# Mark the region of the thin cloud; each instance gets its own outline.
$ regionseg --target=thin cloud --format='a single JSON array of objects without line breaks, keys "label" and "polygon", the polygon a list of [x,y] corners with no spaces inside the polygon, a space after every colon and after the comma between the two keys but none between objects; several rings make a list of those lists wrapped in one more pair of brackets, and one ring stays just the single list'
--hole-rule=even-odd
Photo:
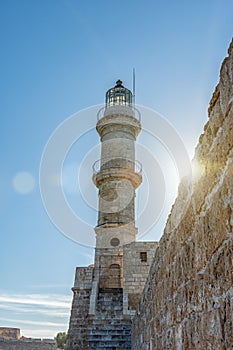
[{"label": "thin cloud", "polygon": [[20,304],[16,306],[15,303],[3,303],[5,304],[0,304],[0,310],[5,310],[10,311],[15,314],[15,313],[20,314],[29,314],[33,315],[37,314],[42,315],[49,317],[64,318],[68,317],[70,313],[70,307],[69,309],[65,308],[61,308],[55,309],[57,308],[51,308],[41,309],[37,308],[36,309],[34,305],[25,306],[24,304]]},{"label": "thin cloud", "polygon": [[[13,327],[17,327],[21,329],[21,334],[28,337],[38,337],[40,338],[53,337],[60,331],[67,331],[71,305],[71,296],[59,294],[12,294],[0,293],[0,308],[1,312],[0,323],[4,326]],[[26,326],[26,329],[23,327]]]},{"label": "thin cloud", "polygon": [[[17,322],[22,324],[33,325],[47,327],[64,327],[68,325],[64,323],[47,322],[31,321],[30,321],[22,319],[18,319]],[[5,318],[0,317],[0,321],[8,322],[12,323],[13,321],[15,324],[16,320],[15,319],[11,319]]]},{"label": "thin cloud", "polygon": [[[25,328],[27,329],[21,330],[21,336],[36,338],[49,338],[53,339],[58,332],[63,331],[63,330],[59,329],[61,328],[49,330],[50,329],[38,329],[38,328],[34,330]],[[64,328],[64,331],[66,331],[67,329],[68,328]]]},{"label": "thin cloud", "polygon": [[47,284],[34,284],[27,287],[32,288],[48,289],[57,289],[61,288],[59,289],[67,288],[67,284],[49,284],[51,285]]},{"label": "thin cloud", "polygon": [[49,295],[38,294],[18,295],[11,295],[3,294],[1,295],[0,296],[0,303],[12,303],[16,304],[35,305],[48,307],[55,308],[70,308],[71,298],[70,296],[64,295],[51,294]]}]

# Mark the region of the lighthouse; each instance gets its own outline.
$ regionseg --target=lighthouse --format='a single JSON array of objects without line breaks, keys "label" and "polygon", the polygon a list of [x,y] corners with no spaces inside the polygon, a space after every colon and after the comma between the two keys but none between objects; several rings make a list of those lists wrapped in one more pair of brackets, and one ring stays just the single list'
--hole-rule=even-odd
[{"label": "lighthouse", "polygon": [[138,110],[134,107],[132,102],[133,98],[131,91],[123,86],[121,80],[118,80],[115,87],[108,90],[106,94],[105,107],[98,112],[97,119],[97,123],[96,128],[99,134],[101,143],[101,159],[97,160],[93,167],[93,179],[94,183],[99,190],[99,201],[98,222],[95,228],[96,237],[95,274],[99,282],[100,288],[109,288],[111,287],[122,288],[122,258],[123,246],[128,243],[135,241],[138,230],[135,225],[135,191],[142,181],[141,166],[139,162],[135,161],[135,145],[136,139],[141,129],[140,114]]},{"label": "lighthouse", "polygon": [[106,94],[104,107],[100,109],[97,115],[96,129],[100,137],[101,147],[100,159],[96,160],[93,166],[93,181],[98,190],[98,220],[94,230],[96,241],[94,264],[87,267],[77,267],[73,290],[73,300],[66,346],[66,350],[95,349],[131,349],[131,322],[137,308],[145,283],[157,244],[156,242],[137,242],[136,238],[138,231],[135,220],[135,205],[136,191],[142,182],[142,166],[135,158],[135,146],[137,138],[141,130],[141,114],[134,104],[134,97],[131,91],[123,86],[122,80],[117,80],[116,85],[108,90]]}]

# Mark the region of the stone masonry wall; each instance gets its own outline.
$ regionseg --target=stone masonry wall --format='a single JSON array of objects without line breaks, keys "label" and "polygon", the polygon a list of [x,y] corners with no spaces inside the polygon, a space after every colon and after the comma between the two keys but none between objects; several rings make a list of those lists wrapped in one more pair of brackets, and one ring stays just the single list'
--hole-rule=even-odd
[{"label": "stone masonry wall", "polygon": [[[178,197],[171,211],[163,236],[160,241],[141,300],[139,309],[133,321],[132,332],[132,350],[142,350],[151,349],[156,350],[171,349],[182,350],[206,350],[210,349],[219,350],[232,349],[233,339],[233,42],[228,50],[229,55],[224,61],[221,69],[220,80],[211,100],[208,113],[209,119],[200,138],[194,161],[195,166],[199,168],[199,172],[194,180],[191,198],[188,207],[184,210],[183,201],[185,189],[185,180],[180,187]],[[183,209],[183,215],[179,224],[174,226]]]},{"label": "stone masonry wall", "polygon": [[[155,250],[158,244],[157,242],[133,242],[123,246],[123,262],[124,266],[123,273],[123,281],[124,295],[127,295],[128,299],[128,310],[136,310],[147,279],[150,267],[154,256]],[[141,257],[141,253],[146,253],[146,262]]]},{"label": "stone masonry wall", "polygon": [[18,328],[12,328],[4,327],[0,327],[0,337],[6,339],[14,339],[16,340],[20,338],[20,329]]},{"label": "stone masonry wall", "polygon": [[87,349],[87,338],[88,318],[90,303],[91,293],[93,274],[93,266],[91,265],[88,267],[77,267],[76,270],[75,280],[73,289],[73,298],[71,312],[67,341],[66,345],[66,349]]},{"label": "stone masonry wall", "polygon": [[6,340],[4,341],[0,340],[0,349],[3,350],[58,350],[56,344],[46,342],[42,341],[28,341],[22,340],[14,341]]}]

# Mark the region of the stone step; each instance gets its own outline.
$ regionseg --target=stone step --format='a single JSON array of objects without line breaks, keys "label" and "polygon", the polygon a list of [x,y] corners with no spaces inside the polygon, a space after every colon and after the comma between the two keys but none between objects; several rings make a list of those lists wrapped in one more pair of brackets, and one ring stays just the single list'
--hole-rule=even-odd
[{"label": "stone step", "polygon": [[131,345],[131,325],[130,321],[125,321],[115,323],[115,320],[110,320],[114,323],[110,324],[106,324],[106,320],[95,319],[89,327],[87,334],[88,343],[90,349],[114,349],[114,347],[117,349],[130,349]]},{"label": "stone step", "polygon": [[127,350],[131,350],[131,345],[126,345],[126,343],[122,344],[117,344],[116,346],[111,344],[95,345],[97,344],[89,344],[89,349],[96,350],[117,350],[122,349]]},{"label": "stone step", "polygon": [[127,323],[122,324],[118,323],[110,324],[103,323],[103,319],[102,322],[96,323],[92,323],[88,328],[90,329],[91,326],[92,331],[93,330],[97,330],[102,329],[100,330],[108,331],[110,330],[116,332],[120,331],[129,330],[131,329],[131,323]]},{"label": "stone step", "polygon": [[115,349],[116,350],[120,349],[129,350],[131,349],[131,321],[125,318],[123,314],[123,289],[101,289],[99,291],[96,308],[96,314],[89,318],[90,321],[87,334],[89,349],[96,350],[100,349],[101,350],[111,350]]},{"label": "stone step", "polygon": [[99,323],[98,319],[99,320],[101,320],[101,323],[110,324],[117,324],[124,321],[124,317],[123,317],[122,313],[119,312],[118,314],[114,313],[114,314],[109,313],[105,313],[103,316],[103,313],[98,314],[97,312],[96,315],[96,323]]},{"label": "stone step", "polygon": [[109,296],[100,296],[99,294],[97,301],[97,302],[116,303],[121,303],[123,302],[123,298],[117,297],[119,298],[113,298]]},{"label": "stone step", "polygon": [[99,292],[99,296],[104,297],[102,296],[106,297],[117,298],[122,298],[123,294],[122,292],[117,293],[105,292]]},{"label": "stone step", "polygon": [[[124,336],[129,335],[131,334],[131,330],[129,329],[127,330],[122,331],[116,330],[110,330],[112,338],[114,338],[116,336],[120,336],[120,337]],[[101,329],[95,330],[96,329],[92,329],[89,333],[90,338],[92,336],[100,337],[98,336],[104,336],[106,335],[106,331]]]},{"label": "stone step", "polygon": [[112,343],[106,343],[99,345],[101,344],[91,343],[89,345],[89,349],[93,349],[97,350],[99,349],[103,350],[106,349],[110,350],[114,349],[116,350],[120,349],[131,350],[131,343],[127,343],[125,342],[122,344],[116,343],[110,344]]},{"label": "stone step", "polygon": [[123,316],[119,316],[116,318],[115,319],[110,317],[108,318],[107,318],[103,316],[100,318],[99,319],[99,315],[95,315],[98,316],[92,321],[92,325],[99,326],[105,326],[105,328],[110,327],[121,327],[122,325],[122,323],[125,327],[125,323],[123,323],[125,321]]},{"label": "stone step", "polygon": [[118,306],[116,305],[121,305],[123,302],[123,300],[119,300],[118,298],[118,300],[108,299],[109,300],[98,298],[97,301],[97,305],[101,305],[103,303],[107,305],[111,305],[110,304],[113,306],[114,305]]},{"label": "stone step", "polygon": [[99,303],[98,301],[97,307],[102,308],[100,309],[106,308],[106,310],[110,310],[115,311],[122,309],[122,304],[118,303],[114,305],[114,304],[109,302],[107,303]]},{"label": "stone step", "polygon": [[130,334],[125,334],[117,335],[113,336],[112,334],[92,334],[88,335],[88,341],[102,341],[100,342],[106,341],[110,341],[108,342],[115,341],[119,341],[119,342],[123,341],[127,341],[127,338],[128,340]]},{"label": "stone step", "polygon": [[117,305],[113,306],[115,305],[101,304],[103,305],[97,305],[97,311],[111,311],[113,313],[118,311],[122,311],[123,309],[122,305]]},{"label": "stone step", "polygon": [[113,299],[109,300],[99,299],[97,301],[97,305],[101,305],[103,303],[107,305],[118,306],[118,305],[122,305],[123,301],[124,300],[111,300]]},{"label": "stone step", "polygon": [[118,292],[113,293],[108,291],[102,292],[104,291],[99,292],[97,302],[96,310],[103,313],[106,311],[111,311],[112,313],[115,311],[122,311],[123,309],[123,297],[122,290],[121,290],[117,293]]},{"label": "stone step", "polygon": [[123,288],[100,288],[99,291],[99,293],[106,293],[119,294],[123,294]]},{"label": "stone step", "polygon": [[131,349],[131,342],[129,341],[125,341],[125,340],[123,341],[93,341],[89,342],[89,349],[96,349],[94,350],[101,349],[113,349],[115,348],[116,350],[120,349],[124,349],[126,350]]},{"label": "stone step", "polygon": [[115,304],[109,303],[98,303],[96,309],[97,307],[97,312],[99,308],[101,310],[107,309],[106,310],[106,311],[110,311],[114,312],[115,311],[122,310],[123,305],[118,303],[114,305]]}]

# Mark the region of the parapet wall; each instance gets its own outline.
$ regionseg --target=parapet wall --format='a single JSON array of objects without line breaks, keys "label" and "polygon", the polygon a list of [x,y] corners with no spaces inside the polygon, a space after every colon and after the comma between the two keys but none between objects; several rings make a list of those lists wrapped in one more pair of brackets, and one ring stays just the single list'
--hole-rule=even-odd
[{"label": "parapet wall", "polygon": [[93,265],[86,267],[77,267],[76,270],[75,280],[73,289],[73,298],[71,312],[66,348],[67,350],[72,349],[87,349],[87,341],[86,337],[87,335],[88,319],[90,304],[92,283],[93,277]]},{"label": "parapet wall", "polygon": [[174,225],[181,211],[185,189],[185,181],[180,187],[179,194],[170,214],[163,236],[160,241],[141,300],[139,309],[133,321],[132,332],[132,350],[158,350],[169,349],[186,350],[231,349],[233,342],[233,213],[233,42],[228,51],[229,55],[223,62],[220,75],[220,81],[213,95],[208,112],[209,119],[200,138],[196,152],[194,162],[196,169],[196,178],[194,178],[191,199],[178,226]]},{"label": "parapet wall", "polygon": [[74,288],[83,289],[90,289],[92,288],[93,270],[93,265],[86,267],[77,267],[76,270],[74,286]]},{"label": "parapet wall", "polygon": [[37,341],[39,342],[33,341],[26,341],[22,340],[14,341],[6,340],[4,341],[0,340],[0,349],[3,350],[58,350],[56,346],[56,344],[54,344],[42,341]]}]

